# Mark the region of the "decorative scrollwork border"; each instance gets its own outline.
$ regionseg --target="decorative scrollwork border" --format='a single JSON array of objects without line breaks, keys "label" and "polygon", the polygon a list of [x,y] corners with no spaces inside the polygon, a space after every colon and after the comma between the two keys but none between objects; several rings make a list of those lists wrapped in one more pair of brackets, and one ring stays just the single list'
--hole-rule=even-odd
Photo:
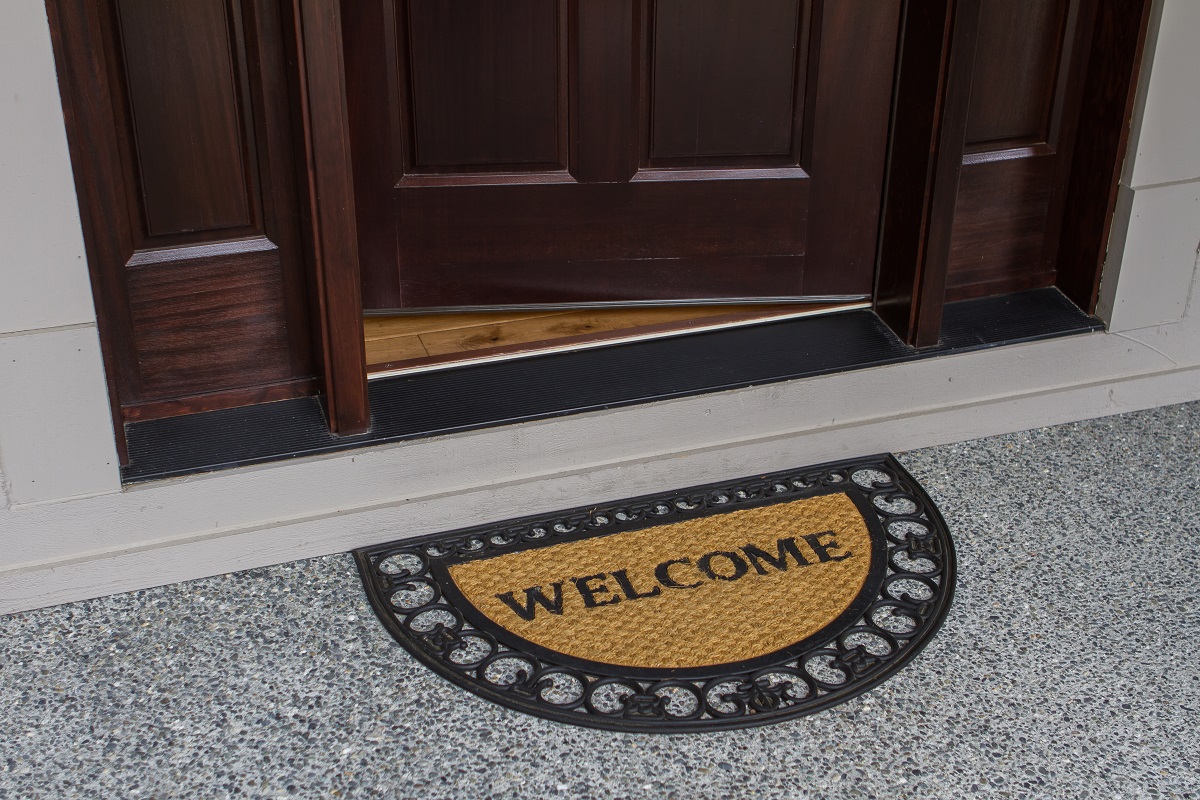
[{"label": "decorative scrollwork border", "polygon": [[[420,661],[454,683],[494,702],[542,717],[578,725],[624,731],[677,732],[749,727],[806,715],[854,697],[884,681],[912,659],[939,628],[952,601],[956,568],[954,548],[944,521],[927,494],[890,453],[633,499],[598,508],[588,507],[363,548],[354,554],[372,609],[391,635]],[[580,668],[566,658],[556,661],[511,647],[471,622],[447,599],[431,565],[436,561],[482,557],[613,530],[628,530],[845,490],[861,508],[874,510],[887,543],[886,574],[866,609],[841,630],[830,630],[820,643],[799,653],[783,653],[777,662],[700,678],[644,678]]]}]

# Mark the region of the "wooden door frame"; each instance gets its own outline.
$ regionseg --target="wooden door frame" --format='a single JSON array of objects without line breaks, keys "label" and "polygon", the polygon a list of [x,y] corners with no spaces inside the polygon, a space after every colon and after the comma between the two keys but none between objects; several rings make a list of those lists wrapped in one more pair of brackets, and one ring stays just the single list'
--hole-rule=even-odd
[{"label": "wooden door frame", "polygon": [[[367,432],[371,419],[366,377],[352,156],[349,140],[342,18],[360,0],[237,0],[247,6],[278,8],[284,19],[283,37],[295,127],[294,142],[280,148],[280,163],[295,163],[295,185],[277,169],[275,192],[298,196],[302,231],[296,237],[306,265],[316,375],[162,402],[166,413],[185,413],[298,396],[322,388],[329,428],[341,437]],[[904,0],[877,263],[875,311],[905,343],[920,347],[936,344],[941,327],[949,246],[980,0]],[[126,462],[124,424],[136,418],[118,391],[122,376],[137,368],[128,333],[128,291],[122,271],[128,258],[128,224],[115,199],[128,194],[120,166],[123,133],[114,128],[111,78],[98,45],[97,0],[46,0],[112,406],[118,446]],[[1090,131],[1073,151],[1066,202],[1070,210],[1059,241],[1058,288],[1085,311],[1093,312],[1114,208],[1152,0],[1094,0],[1099,4],[1084,79],[1081,129]],[[218,247],[210,258],[225,257]]]},{"label": "wooden door frame", "polygon": [[[905,343],[917,347],[933,347],[939,341],[972,78],[982,0],[906,0],[900,43],[875,297],[876,312]],[[1153,0],[1097,0],[1096,18],[1087,50],[1079,131],[1089,131],[1074,146],[1065,201],[1067,213],[1058,241],[1056,287],[1089,315],[1095,311],[1134,107],[1138,72],[1144,51]]]},{"label": "wooden door frame", "polygon": [[[909,345],[928,348],[939,342],[956,200],[962,161],[973,68],[982,0],[906,0],[903,9],[880,235],[874,302],[876,313]],[[1116,199],[1120,170],[1127,146],[1139,65],[1142,58],[1152,2],[1148,0],[1101,0],[1089,52],[1080,129],[1101,133],[1082,138],[1073,155],[1066,204],[1073,212],[1067,216],[1060,239],[1058,288],[1087,313],[1094,313]],[[340,20],[330,10],[319,17],[328,28],[322,37],[336,40],[340,58]],[[318,151],[327,148],[330,162],[339,161],[342,142],[313,143]],[[355,0],[310,0],[306,5],[334,7]],[[337,82],[344,92],[344,77]],[[351,214],[345,225],[355,224]]]},{"label": "wooden door frame", "polygon": [[370,419],[357,232],[340,6],[336,0],[291,0],[301,132],[304,145],[308,200],[307,231],[312,285],[324,376],[327,418],[333,433],[340,435],[355,435],[369,431]]}]

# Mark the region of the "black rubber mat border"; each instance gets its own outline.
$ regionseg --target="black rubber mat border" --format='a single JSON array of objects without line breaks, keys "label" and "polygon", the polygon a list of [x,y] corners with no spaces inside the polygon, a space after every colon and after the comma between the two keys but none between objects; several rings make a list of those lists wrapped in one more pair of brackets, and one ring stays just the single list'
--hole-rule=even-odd
[{"label": "black rubber mat border", "polygon": [[[505,707],[568,724],[627,732],[670,733],[732,729],[770,724],[818,712],[871,690],[911,662],[940,628],[952,604],[957,567],[954,546],[943,517],[925,491],[891,454],[880,454],[571,509],[362,548],[353,552],[372,611],[390,635],[421,663],[458,686]],[[826,627],[818,643],[786,648],[770,657],[729,665],[713,672],[681,671],[677,677],[655,674],[644,677],[618,666],[605,673],[569,657],[546,659],[546,651],[525,651],[471,621],[477,617],[450,606],[437,579],[436,561],[480,554],[486,550],[549,545],[597,535],[598,527],[614,533],[834,492],[847,492],[861,508],[873,509],[887,541],[886,575],[861,614]],[[620,711],[605,713],[593,707],[589,687],[606,688],[616,683],[629,690],[633,701]],[[580,699],[569,707],[544,699],[545,679],[566,676],[584,686]],[[530,671],[507,686],[483,677],[491,662],[514,658],[528,662]],[[654,699],[670,692],[687,691],[697,698],[698,715],[673,718]],[[786,674],[807,685],[807,699],[791,703],[764,679]],[[466,665],[453,662],[454,651],[472,637],[492,643],[488,656]],[[410,608],[395,607],[388,599],[402,588],[430,586],[430,600]],[[847,681],[828,684],[807,671],[805,666],[813,658],[830,658]],[[914,621],[908,634],[885,631],[870,620],[888,609]],[[881,655],[847,643],[850,636],[864,633],[891,638],[890,652]],[[709,697],[722,686],[734,686],[744,701],[722,701],[735,707],[732,712],[718,712]],[[420,572],[388,573],[379,565],[396,556],[422,561]],[[450,610],[455,624],[418,630],[420,614]],[[916,598],[892,588],[914,578],[929,588],[930,597]],[[616,524],[617,513],[660,506],[670,507],[661,515],[632,517],[623,525]],[[935,567],[919,574],[904,569],[896,559],[904,552],[908,563],[924,558]],[[903,523],[923,526],[927,534],[900,537],[892,532]],[[868,469],[889,477],[865,486],[853,478]]]}]

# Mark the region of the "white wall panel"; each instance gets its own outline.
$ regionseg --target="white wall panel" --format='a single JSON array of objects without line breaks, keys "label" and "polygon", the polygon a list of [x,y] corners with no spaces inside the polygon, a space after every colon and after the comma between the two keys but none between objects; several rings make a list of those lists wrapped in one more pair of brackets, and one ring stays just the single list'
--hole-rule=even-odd
[{"label": "white wall panel", "polygon": [[1135,128],[1137,136],[1135,156],[1127,182],[1135,188],[1174,182],[1200,179],[1200,59],[1196,55],[1200,39],[1200,0],[1161,0],[1161,15],[1147,87],[1143,97],[1141,118]]},{"label": "white wall panel", "polygon": [[1114,333],[1179,321],[1183,318],[1200,248],[1200,185],[1199,181],[1137,189],[1121,186],[1106,272],[1102,284],[1098,312]]},{"label": "white wall panel", "polygon": [[44,0],[5,0],[0,6],[0,333],[78,324],[95,319],[55,69]]},{"label": "white wall panel", "polygon": [[[105,390],[98,336],[94,326],[86,325],[34,333],[0,335],[0,464],[6,477],[9,502],[15,505],[47,501],[119,490],[119,475],[110,413]],[[14,545],[6,541],[3,546],[6,550]]]}]

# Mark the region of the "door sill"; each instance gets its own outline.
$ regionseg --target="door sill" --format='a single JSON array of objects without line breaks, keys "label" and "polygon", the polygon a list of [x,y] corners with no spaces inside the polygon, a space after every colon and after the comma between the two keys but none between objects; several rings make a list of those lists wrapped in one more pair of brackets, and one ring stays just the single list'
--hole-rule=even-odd
[{"label": "door sill", "polygon": [[368,316],[364,326],[369,380],[567,352],[869,308],[867,301],[842,303],[774,305],[703,305],[657,308],[521,309],[506,313],[496,311],[432,315]]},{"label": "door sill", "polygon": [[946,304],[940,344],[920,351],[903,344],[870,309],[814,316],[592,349],[371,381],[372,430],[365,434],[340,438],[330,433],[319,398],[309,397],[127,424],[130,462],[121,472],[126,484],[432,436],[898,363],[1103,330],[1103,324],[1079,310],[1055,288]]}]

